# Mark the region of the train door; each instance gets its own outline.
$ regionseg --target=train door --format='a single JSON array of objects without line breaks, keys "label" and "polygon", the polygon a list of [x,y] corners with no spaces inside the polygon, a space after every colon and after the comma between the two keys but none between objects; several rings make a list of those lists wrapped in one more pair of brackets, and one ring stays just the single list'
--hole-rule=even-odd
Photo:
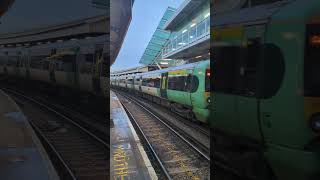
[{"label": "train door", "polygon": [[238,62],[238,76],[236,76],[236,91],[238,95],[236,102],[236,110],[237,118],[239,118],[240,127],[242,134],[246,136],[251,137],[256,140],[260,141],[262,138],[259,116],[259,101],[257,95],[258,65],[260,61],[260,54],[261,50],[260,48],[263,42],[264,30],[265,26],[252,26],[250,27],[246,27],[243,36],[242,40],[242,44],[246,45],[241,48],[239,61]]},{"label": "train door", "polygon": [[186,83],[185,83],[187,95],[186,96],[186,100],[190,106],[193,106],[193,102],[197,101],[196,100],[196,98],[200,98],[193,95],[192,94],[194,79],[193,73],[193,69],[189,69],[187,72]]},{"label": "train door", "polygon": [[164,73],[162,73],[161,76],[161,82],[160,93],[161,97],[167,99],[167,86],[168,72]]},{"label": "train door", "polygon": [[30,77],[30,52],[28,51],[26,51],[26,60],[25,58],[26,62],[26,66],[25,64],[26,70],[26,77],[29,81]]},{"label": "train door", "polygon": [[[51,82],[56,83],[55,73],[56,65],[56,60],[54,59],[50,59],[49,66],[50,80]],[[57,49],[52,49],[51,52],[50,56],[51,54],[51,56],[55,55],[57,51],[55,50]]]},{"label": "train door", "polygon": [[142,76],[140,76],[139,87],[139,91],[142,92],[142,86],[141,88],[142,84]]},{"label": "train door", "polygon": [[56,83],[55,74],[55,72],[56,62],[53,60],[52,59],[49,63],[49,70],[50,76],[49,74],[50,78],[50,81],[54,83]]},{"label": "train door", "polygon": [[96,48],[94,55],[94,65],[92,79],[93,90],[98,94],[102,93],[101,92],[100,77],[101,72],[101,68],[103,61],[103,48]]},{"label": "train door", "polygon": [[22,58],[20,50],[18,53],[17,51],[16,62],[16,66],[14,67],[15,75],[18,77],[20,77],[20,73],[21,75],[20,70],[22,63]]},{"label": "train door", "polygon": [[75,77],[74,83],[76,84],[74,84],[77,89],[80,89],[80,62],[81,64],[80,59],[80,47],[77,47],[75,50],[76,54],[75,52],[74,63],[74,79]]},{"label": "train door", "polygon": [[8,68],[9,58],[7,50],[4,54],[5,54],[5,59],[4,72],[5,75],[8,75],[8,71],[7,66]]}]

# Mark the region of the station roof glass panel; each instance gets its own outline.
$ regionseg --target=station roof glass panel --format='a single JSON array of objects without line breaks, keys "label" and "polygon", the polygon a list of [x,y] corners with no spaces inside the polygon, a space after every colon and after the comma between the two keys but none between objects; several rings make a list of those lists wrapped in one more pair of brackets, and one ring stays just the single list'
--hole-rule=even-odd
[{"label": "station roof glass panel", "polygon": [[162,49],[165,44],[170,36],[170,32],[163,29],[166,23],[172,16],[176,10],[175,8],[169,7],[168,7],[161,20],[151,39],[148,44],[147,48],[145,49],[144,53],[141,58],[140,61],[141,64],[151,64],[154,62],[161,52]]},{"label": "station roof glass panel", "polygon": [[186,18],[191,16],[189,15],[191,14],[195,11],[203,4],[207,2],[209,0],[185,0],[182,4],[176,11],[174,15],[168,20],[164,26],[164,29],[169,30],[171,30]]}]

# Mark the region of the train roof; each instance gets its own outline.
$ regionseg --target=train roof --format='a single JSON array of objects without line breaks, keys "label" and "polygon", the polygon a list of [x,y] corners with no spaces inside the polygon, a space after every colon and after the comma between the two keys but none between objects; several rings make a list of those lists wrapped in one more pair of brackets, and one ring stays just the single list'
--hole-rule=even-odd
[{"label": "train roof", "polygon": [[211,26],[215,27],[220,26],[224,26],[232,24],[242,24],[247,25],[259,23],[263,23],[268,21],[270,17],[285,5],[289,2],[287,1],[281,1],[275,3],[264,5],[257,6],[249,8],[240,9],[236,11],[233,11],[229,13],[216,14],[215,13],[211,19]]},{"label": "train roof", "polygon": [[[32,52],[41,50],[46,49],[49,51],[47,52],[51,52],[51,49],[72,48],[70,47],[80,47],[80,51],[83,52],[92,51],[94,50],[93,47],[94,44],[102,44],[104,45],[104,49],[105,53],[107,51],[107,47],[106,45],[108,40],[107,35],[103,35],[101,36],[95,37],[91,37],[88,39],[81,39],[71,40],[60,42],[54,42],[32,46],[28,47],[29,46],[12,47],[0,48],[0,54],[2,54],[5,52],[27,51],[27,50]],[[92,44],[92,48],[91,49],[89,48],[81,49],[81,47],[86,47],[91,46]]]},{"label": "train roof", "polygon": [[189,69],[193,68],[199,64],[202,63],[208,63],[211,61],[209,60],[203,60],[205,61],[194,62],[196,63],[191,63],[175,67],[167,68],[159,70],[158,70],[142,73],[130,75],[133,76],[140,76],[149,75],[162,73],[170,71],[185,69]]},{"label": "train roof", "polygon": [[320,7],[320,0],[308,0],[307,2],[304,0],[285,0],[269,4],[256,6],[254,7],[241,9],[227,13],[221,13],[213,14],[213,18],[211,18],[211,27],[220,27],[234,25],[248,25],[261,24],[269,22],[274,23],[274,22],[287,23],[307,23],[311,21],[316,21],[318,24],[320,21],[319,11]]}]

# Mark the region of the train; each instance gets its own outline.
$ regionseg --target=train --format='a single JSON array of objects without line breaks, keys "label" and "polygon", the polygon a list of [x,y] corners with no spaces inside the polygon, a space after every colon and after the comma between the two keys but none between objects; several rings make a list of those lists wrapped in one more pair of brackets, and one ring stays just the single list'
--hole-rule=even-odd
[{"label": "train", "polygon": [[110,78],[111,87],[125,90],[140,95],[166,107],[175,112],[191,120],[203,123],[208,123],[210,99],[210,59],[197,62],[191,63],[175,67],[166,68],[158,70],[141,73],[116,76]]},{"label": "train", "polygon": [[109,66],[107,47],[107,35],[100,35],[102,36],[90,37],[84,37],[80,39],[58,40],[54,42],[45,42],[37,43],[32,45],[28,44],[21,44],[14,47],[9,47],[9,46],[0,48],[0,75],[24,80],[24,81],[28,80],[49,85],[51,87],[60,87],[83,93],[92,95],[98,97],[109,97]]},{"label": "train", "polygon": [[272,3],[243,8],[221,14],[217,13],[212,16],[211,27],[212,42],[211,44],[213,64],[214,68],[212,74],[212,92],[214,96],[210,110],[210,125],[212,129],[213,163],[223,164],[238,174],[257,180],[313,180],[320,179],[320,60],[320,0],[293,0],[291,1],[279,1]]}]

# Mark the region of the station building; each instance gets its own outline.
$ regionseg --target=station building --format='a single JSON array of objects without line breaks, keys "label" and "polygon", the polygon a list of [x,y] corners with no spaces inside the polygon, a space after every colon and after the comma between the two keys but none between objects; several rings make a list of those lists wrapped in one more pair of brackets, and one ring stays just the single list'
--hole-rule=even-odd
[{"label": "station building", "polygon": [[[146,67],[155,67],[153,68],[149,68],[149,71],[168,67],[172,67],[188,63],[210,59],[210,0],[185,0],[178,9],[168,7],[160,21],[140,60],[139,63],[144,65]],[[127,74],[132,74],[135,68],[131,68],[115,72],[111,72],[111,76],[117,76]],[[140,73],[137,69],[136,73]]]},{"label": "station building", "polygon": [[209,59],[210,55],[209,51],[210,47],[210,0],[185,0],[178,9],[168,8],[160,22],[142,57],[140,61],[141,64],[156,64],[162,67],[170,67],[201,60]]}]

